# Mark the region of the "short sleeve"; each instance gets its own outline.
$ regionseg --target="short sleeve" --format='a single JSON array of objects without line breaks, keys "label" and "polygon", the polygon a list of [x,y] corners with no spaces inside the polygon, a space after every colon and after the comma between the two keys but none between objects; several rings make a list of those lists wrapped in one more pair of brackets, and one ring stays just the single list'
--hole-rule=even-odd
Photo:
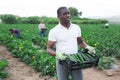
[{"label": "short sleeve", "polygon": [[77,26],[77,30],[78,32],[77,37],[81,37],[81,31],[80,26]]},{"label": "short sleeve", "polygon": [[55,31],[53,29],[51,30],[50,31],[48,36],[48,40],[51,41],[56,41]]}]

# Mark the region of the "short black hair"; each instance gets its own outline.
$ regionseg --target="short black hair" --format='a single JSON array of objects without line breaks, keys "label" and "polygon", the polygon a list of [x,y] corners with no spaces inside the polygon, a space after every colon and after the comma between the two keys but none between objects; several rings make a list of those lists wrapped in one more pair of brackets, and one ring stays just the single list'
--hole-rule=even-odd
[{"label": "short black hair", "polygon": [[64,7],[59,7],[57,10],[57,16],[59,16],[61,12],[61,10],[66,9],[68,8],[66,7],[62,6]]},{"label": "short black hair", "polygon": [[14,29],[12,28],[10,29],[8,30],[11,31]]}]

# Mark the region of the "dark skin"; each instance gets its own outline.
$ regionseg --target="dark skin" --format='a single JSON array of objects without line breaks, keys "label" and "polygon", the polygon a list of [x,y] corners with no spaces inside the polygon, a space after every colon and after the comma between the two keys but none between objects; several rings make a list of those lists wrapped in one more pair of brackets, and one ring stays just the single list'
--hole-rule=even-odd
[{"label": "dark skin", "polygon": [[[65,28],[69,29],[70,25],[70,13],[68,9],[66,8],[64,9],[62,9],[60,15],[58,15],[58,17],[60,24],[64,26]],[[54,46],[56,42],[52,41],[48,41],[47,47],[47,51],[50,55],[55,56],[56,56],[56,53],[53,49]],[[82,40],[82,37],[77,37],[77,42],[79,46],[80,44],[80,47],[84,48],[88,45]]]}]

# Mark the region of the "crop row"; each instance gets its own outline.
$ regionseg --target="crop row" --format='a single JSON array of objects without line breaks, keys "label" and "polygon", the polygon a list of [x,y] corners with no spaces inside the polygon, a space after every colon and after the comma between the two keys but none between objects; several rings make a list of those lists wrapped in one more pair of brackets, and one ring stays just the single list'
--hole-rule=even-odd
[{"label": "crop row", "polygon": [[[55,67],[56,69],[55,62],[55,58],[47,54],[46,50],[47,40],[47,36],[45,37],[40,37],[39,32],[38,25],[36,24],[0,24],[0,29],[1,27],[0,34],[0,44],[2,44],[6,46],[8,50],[12,53],[13,56],[18,58],[22,61],[23,61],[27,64],[31,66],[37,71],[41,73],[41,75],[48,75],[55,76],[56,74],[56,72]],[[97,66],[100,68],[108,68],[108,66],[106,67],[100,65],[103,65],[104,63],[106,66],[108,61],[104,62],[105,59],[109,57],[111,58],[115,57],[120,58],[120,48],[119,50],[120,42],[120,38],[119,40],[120,32],[120,25],[113,25],[111,24],[109,28],[102,28],[103,24],[91,24],[93,25],[87,24],[89,25],[80,25],[82,32],[82,36],[85,41],[90,45],[96,47],[96,53],[101,59],[100,58],[101,63]],[[15,28],[20,30],[21,31],[21,35],[22,39],[18,39],[14,37],[10,37],[9,31],[7,31],[11,28]],[[50,24],[46,24],[48,29],[47,31],[47,35],[48,33],[51,28],[55,26],[55,25]],[[113,60],[109,60],[111,61],[109,64],[111,64]],[[37,48],[34,46],[38,46]],[[80,47],[79,49],[81,49]]]}]

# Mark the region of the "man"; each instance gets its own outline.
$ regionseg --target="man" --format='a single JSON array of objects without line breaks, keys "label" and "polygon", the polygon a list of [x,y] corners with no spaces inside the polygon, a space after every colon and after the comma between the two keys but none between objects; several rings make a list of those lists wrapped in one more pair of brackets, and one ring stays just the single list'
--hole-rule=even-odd
[{"label": "man", "polygon": [[[66,59],[66,56],[63,54],[73,54],[78,53],[78,45],[80,45],[80,47],[85,48],[83,49],[87,48],[89,53],[95,52],[95,49],[94,48],[89,46],[82,40],[81,31],[80,27],[77,25],[70,22],[70,13],[67,7],[61,7],[59,8],[58,8],[57,12],[57,16],[59,20],[59,24],[54,27],[54,28],[50,30],[48,37],[47,51],[50,55],[55,56],[56,56],[56,69],[57,67],[58,80],[68,80],[69,75],[70,75],[72,76],[72,80],[83,80],[82,73],[81,69],[72,71],[71,72],[67,71],[64,67],[64,65],[62,65],[59,63],[59,59],[64,60]],[[55,44],[56,46],[56,50],[55,52],[53,48]]]},{"label": "man", "polygon": [[16,38],[20,38],[20,30],[19,30],[12,28],[10,29],[9,30],[9,31],[11,35],[11,37],[15,36]]},{"label": "man", "polygon": [[45,37],[46,31],[47,29],[44,23],[45,22],[41,22],[38,26],[38,27],[40,30],[40,35],[43,37]]},{"label": "man", "polygon": [[109,27],[109,23],[105,23],[105,26],[103,27],[108,28]]}]

